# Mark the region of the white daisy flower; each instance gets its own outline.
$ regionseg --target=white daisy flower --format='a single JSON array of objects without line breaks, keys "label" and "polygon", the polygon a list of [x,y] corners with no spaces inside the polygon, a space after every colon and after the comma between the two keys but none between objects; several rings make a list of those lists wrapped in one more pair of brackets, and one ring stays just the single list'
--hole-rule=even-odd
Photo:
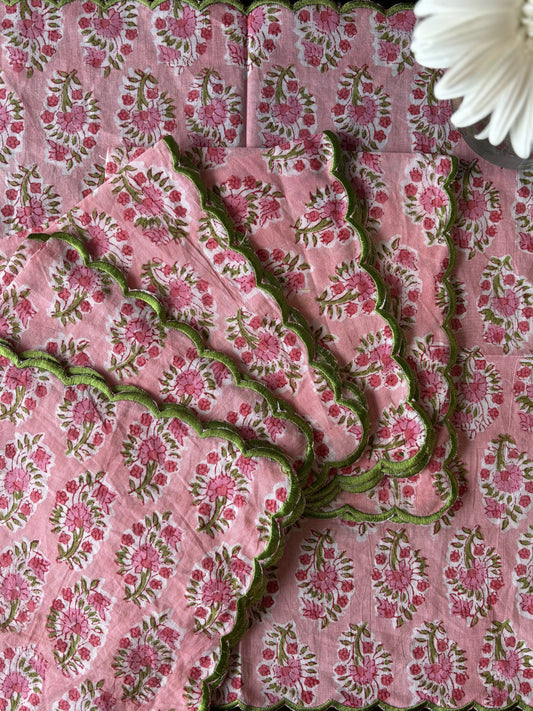
[{"label": "white daisy flower", "polygon": [[435,88],[436,98],[442,100],[463,98],[451,119],[457,127],[471,126],[483,119],[488,119],[486,125],[476,138],[485,139],[497,147],[508,135],[515,152],[521,158],[529,158],[533,148],[533,0],[420,0],[415,7],[415,13],[420,19],[413,33],[412,49],[417,61],[427,67],[448,69]]}]

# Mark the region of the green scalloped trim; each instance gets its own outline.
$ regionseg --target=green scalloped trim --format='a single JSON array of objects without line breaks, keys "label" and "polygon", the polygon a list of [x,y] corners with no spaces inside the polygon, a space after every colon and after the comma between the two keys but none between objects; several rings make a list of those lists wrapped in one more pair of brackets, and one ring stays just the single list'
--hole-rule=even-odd
[{"label": "green scalloped trim", "polygon": [[29,351],[17,354],[0,339],[0,356],[4,356],[18,368],[34,368],[54,376],[66,387],[82,384],[96,388],[111,402],[135,402],[147,408],[157,419],[176,418],[190,426],[200,438],[218,437],[232,442],[245,457],[267,458],[276,462],[289,479],[290,489],[286,500],[278,512],[270,516],[272,524],[267,544],[262,553],[254,558],[254,573],[248,592],[237,600],[236,620],[232,631],[220,638],[219,647],[220,658],[212,674],[202,682],[202,696],[198,711],[208,711],[211,694],[224,676],[228,667],[230,651],[242,637],[248,628],[247,608],[261,597],[266,580],[264,568],[273,565],[281,556],[285,542],[284,529],[300,518],[304,501],[300,484],[288,460],[280,449],[273,445],[265,444],[258,446],[242,439],[236,430],[231,431],[231,424],[216,422],[201,423],[186,407],[173,404],[158,406],[143,389],[132,386],[110,388],[100,374],[89,368],[84,367],[66,368],[51,356]]},{"label": "green scalloped trim", "polygon": [[456,408],[456,390],[451,374],[451,370],[456,361],[458,348],[455,336],[450,326],[451,321],[455,313],[456,295],[450,279],[454,271],[456,256],[456,249],[450,232],[456,220],[457,203],[453,186],[459,163],[455,156],[448,156],[451,161],[450,172],[442,185],[450,201],[450,210],[443,234],[448,248],[449,264],[441,279],[448,298],[448,307],[441,327],[447,337],[451,356],[441,374],[448,385],[449,407],[440,425],[447,428],[450,441],[450,450],[442,467],[450,483],[450,491],[441,508],[432,514],[424,516],[418,516],[396,505],[378,514],[371,514],[361,511],[348,503],[327,512],[318,506],[331,503],[342,490],[360,493],[354,489],[344,486],[335,479],[323,490],[323,495],[314,499],[307,497],[307,504],[304,514],[310,517],[321,519],[341,518],[358,522],[362,521],[377,522],[388,520],[400,523],[427,525],[439,519],[456,501],[458,493],[458,486],[451,468],[451,464],[457,453],[457,432],[450,421]]},{"label": "green scalloped trim", "polygon": [[[173,137],[165,137],[163,141],[171,155],[175,172],[189,179],[198,193],[203,211],[223,225],[228,242],[232,248],[246,259],[254,271],[257,287],[274,299],[279,309],[284,326],[296,334],[306,349],[309,365],[323,375],[334,394],[335,402],[351,410],[358,418],[362,426],[363,436],[356,449],[344,459],[327,463],[319,472],[319,487],[323,484],[330,468],[348,466],[359,458],[366,444],[369,422],[368,411],[361,406],[362,395],[356,387],[342,382],[337,368],[333,366],[330,359],[322,359],[310,329],[299,313],[290,307],[286,301],[281,284],[273,276],[267,276],[254,251],[246,246],[236,244],[231,222],[226,213],[212,203],[211,195],[199,177],[198,171],[180,163],[179,149]],[[241,379],[249,387],[262,394],[272,407],[280,401],[262,384],[241,373],[235,364],[228,356],[206,349],[198,333],[191,326],[167,319],[164,307],[157,297],[142,290],[129,288],[124,274],[115,266],[103,261],[92,259],[86,246],[77,238],[62,232],[56,232],[51,234],[37,233],[29,235],[27,239],[45,242],[56,239],[66,242],[78,251],[85,265],[105,273],[118,283],[125,296],[142,300],[154,310],[164,327],[181,331],[191,338],[201,354],[221,360],[233,373],[238,385]],[[302,478],[311,469],[313,453],[311,428],[307,425],[306,433],[308,448],[305,467],[299,474]],[[298,417],[290,405],[283,403],[285,409],[290,409],[288,417],[294,421]],[[344,398],[342,394],[343,389],[353,394],[354,400]],[[372,471],[367,478],[372,478]]]}]

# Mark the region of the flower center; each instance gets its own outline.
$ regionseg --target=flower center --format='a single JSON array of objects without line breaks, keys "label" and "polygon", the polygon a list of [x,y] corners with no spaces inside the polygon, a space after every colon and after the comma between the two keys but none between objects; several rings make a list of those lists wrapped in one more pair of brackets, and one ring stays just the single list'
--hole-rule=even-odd
[{"label": "flower center", "polygon": [[524,0],[522,7],[521,14],[521,25],[525,28],[528,39],[533,39],[533,0]]}]

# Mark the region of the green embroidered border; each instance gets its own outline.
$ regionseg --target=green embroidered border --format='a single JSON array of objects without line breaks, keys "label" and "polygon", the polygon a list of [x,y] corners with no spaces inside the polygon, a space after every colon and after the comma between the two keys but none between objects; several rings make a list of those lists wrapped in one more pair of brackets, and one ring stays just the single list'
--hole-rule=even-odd
[{"label": "green embroidered border", "polygon": [[[330,468],[347,466],[357,460],[366,445],[368,428],[368,413],[361,405],[362,396],[356,388],[343,383],[336,368],[328,361],[319,359],[314,338],[308,325],[287,303],[280,283],[273,277],[267,277],[254,251],[244,246],[237,246],[232,224],[225,212],[211,204],[211,195],[199,177],[198,172],[180,163],[178,146],[172,137],[166,137],[163,141],[171,155],[175,172],[188,178],[198,192],[202,210],[222,225],[229,245],[248,261],[255,275],[257,287],[274,299],[280,311],[284,326],[296,334],[305,347],[310,367],[315,368],[326,380],[334,395],[335,402],[349,409],[359,418],[363,431],[363,437],[355,450],[344,459],[327,463],[319,472],[320,486],[326,478]],[[37,240],[45,243],[54,239],[63,241],[77,250],[86,266],[108,274],[120,287],[124,296],[142,300],[153,309],[164,326],[185,333],[194,343],[201,354],[221,360],[239,380],[258,392],[274,407],[280,401],[263,385],[242,374],[232,360],[227,356],[206,348],[197,332],[191,326],[167,319],[164,307],[157,297],[142,290],[129,288],[126,278],[120,269],[106,262],[92,259],[86,246],[77,238],[61,231],[50,234],[35,233],[28,236],[27,240]],[[305,430],[308,448],[305,466],[299,474],[301,478],[310,471],[313,456],[311,427]],[[284,409],[289,410],[288,418],[294,421],[298,417],[290,405],[283,403]],[[344,398],[342,392],[344,388],[354,395],[354,400]]]},{"label": "green embroidered border", "polygon": [[427,525],[439,519],[456,501],[458,493],[458,485],[450,467],[457,453],[457,435],[451,421],[456,405],[456,391],[451,374],[451,370],[456,361],[458,348],[455,336],[450,325],[456,309],[456,293],[450,280],[454,271],[456,256],[456,249],[451,235],[451,231],[456,220],[457,204],[453,187],[457,172],[459,161],[455,156],[449,156],[451,163],[450,171],[442,186],[449,199],[450,209],[443,234],[447,247],[449,258],[448,267],[441,278],[447,299],[447,308],[441,327],[447,336],[450,355],[441,375],[446,382],[448,389],[449,404],[445,415],[439,425],[447,429],[449,438],[450,450],[443,464],[443,471],[448,478],[450,489],[447,497],[438,511],[425,516],[417,516],[396,505],[378,514],[370,514],[359,510],[349,504],[345,504],[329,511],[324,511],[320,505],[331,503],[342,490],[358,493],[348,482],[344,485],[335,478],[323,491],[323,496],[314,500],[308,497],[305,513],[309,517],[322,519],[341,518],[351,521],[362,522],[377,522],[388,520],[395,522]]},{"label": "green embroidered border", "polygon": [[265,444],[258,446],[244,439],[226,423],[215,422],[201,423],[187,407],[173,404],[159,406],[141,389],[134,386],[109,387],[102,376],[94,370],[84,367],[65,367],[51,356],[28,351],[17,355],[5,341],[0,340],[0,356],[4,356],[19,369],[34,368],[54,376],[66,387],[82,384],[95,388],[110,402],[135,402],[145,407],[158,419],[176,418],[190,426],[200,438],[218,437],[232,442],[245,457],[266,458],[275,461],[289,479],[290,491],[279,512],[270,515],[271,528],[266,546],[262,553],[254,558],[254,574],[247,593],[238,599],[235,624],[231,632],[221,637],[219,644],[220,657],[215,669],[209,677],[202,682],[202,697],[198,711],[207,711],[212,692],[220,683],[228,668],[230,651],[243,636],[248,627],[247,608],[261,597],[266,580],[265,568],[274,564],[281,556],[285,541],[284,528],[300,518],[303,506],[303,497],[300,484],[289,462],[281,450],[273,445]]}]

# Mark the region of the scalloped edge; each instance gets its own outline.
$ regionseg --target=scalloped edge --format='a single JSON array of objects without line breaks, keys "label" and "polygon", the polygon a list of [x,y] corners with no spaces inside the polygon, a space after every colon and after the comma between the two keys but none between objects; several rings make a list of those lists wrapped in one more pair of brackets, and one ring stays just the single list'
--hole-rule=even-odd
[{"label": "scalloped edge", "polygon": [[[451,161],[450,171],[442,186],[450,201],[450,211],[443,231],[443,235],[448,248],[449,264],[442,278],[442,283],[447,295],[448,305],[441,327],[447,337],[450,351],[448,361],[441,374],[447,384],[449,396],[449,407],[443,419],[436,426],[447,428],[450,444],[450,450],[442,468],[450,483],[450,491],[441,508],[432,514],[424,516],[417,516],[396,505],[379,514],[372,514],[361,511],[349,504],[344,504],[336,509],[325,512],[306,505],[304,515],[321,520],[340,518],[351,521],[376,523],[388,520],[392,522],[425,525],[435,522],[456,502],[458,494],[458,485],[451,469],[451,464],[456,456],[458,449],[457,433],[452,423],[452,418],[456,408],[457,397],[456,390],[451,374],[451,370],[456,362],[458,350],[457,342],[450,325],[456,309],[456,295],[450,279],[454,272],[457,252],[451,234],[457,215],[457,203],[453,186],[459,165],[459,159],[455,156],[447,156]],[[329,503],[344,489],[340,484],[335,488],[335,478],[324,491],[325,500],[320,503]]]},{"label": "scalloped edge", "polygon": [[2,338],[0,344],[0,356],[7,358],[17,369],[32,368],[53,375],[66,387],[83,384],[98,389],[109,402],[135,402],[148,409],[156,419],[176,418],[190,426],[201,439],[216,437],[231,442],[246,457],[266,458],[275,461],[286,475],[290,484],[290,490],[286,500],[278,512],[270,515],[271,528],[267,543],[262,553],[253,559],[254,571],[248,591],[237,600],[237,609],[234,628],[219,640],[219,659],[213,672],[202,683],[202,696],[198,711],[207,711],[212,693],[221,682],[228,667],[230,651],[244,634],[248,627],[247,608],[260,598],[266,581],[265,569],[275,563],[282,554],[286,539],[284,529],[300,518],[304,501],[301,486],[289,461],[280,449],[269,443],[259,447],[251,441],[245,441],[229,424],[216,422],[201,423],[187,407],[173,404],[159,406],[145,391],[134,386],[111,388],[100,374],[89,368],[83,367],[67,368],[49,355],[43,356],[33,351],[26,351],[17,355]]},{"label": "scalloped edge", "polygon": [[[280,313],[283,325],[296,334],[306,349],[309,367],[317,370],[326,380],[334,394],[335,402],[347,408],[355,414],[361,424],[363,435],[356,449],[346,458],[329,462],[319,469],[317,480],[321,486],[331,468],[348,466],[359,458],[367,443],[369,422],[368,411],[361,406],[362,396],[356,387],[342,382],[338,370],[331,363],[315,358],[319,352],[310,329],[297,311],[289,307],[278,279],[266,275],[255,253],[245,246],[237,246],[231,223],[226,212],[210,203],[211,195],[199,177],[198,171],[181,164],[179,146],[170,135],[161,140],[171,155],[174,172],[187,178],[198,193],[202,210],[220,223],[231,247],[248,261],[255,275],[257,287],[275,301]],[[278,399],[262,384],[241,372],[230,357],[205,347],[199,334],[190,326],[167,318],[164,307],[157,297],[145,291],[128,287],[126,278],[122,271],[108,262],[92,259],[85,244],[77,238],[59,231],[51,233],[31,233],[26,239],[43,243],[59,240],[72,246],[80,255],[85,265],[110,276],[120,287],[125,297],[139,299],[151,307],[164,327],[180,331],[191,339],[201,355],[211,357],[221,361],[229,368],[239,386],[241,381],[264,397],[275,412],[279,412],[280,406],[289,411],[290,419],[295,422],[296,418],[307,426],[305,433],[308,445],[305,467],[298,473],[301,478],[311,470],[314,456],[311,427],[294,410],[292,406]],[[354,400],[348,400],[342,396],[343,388],[354,395]]]}]

